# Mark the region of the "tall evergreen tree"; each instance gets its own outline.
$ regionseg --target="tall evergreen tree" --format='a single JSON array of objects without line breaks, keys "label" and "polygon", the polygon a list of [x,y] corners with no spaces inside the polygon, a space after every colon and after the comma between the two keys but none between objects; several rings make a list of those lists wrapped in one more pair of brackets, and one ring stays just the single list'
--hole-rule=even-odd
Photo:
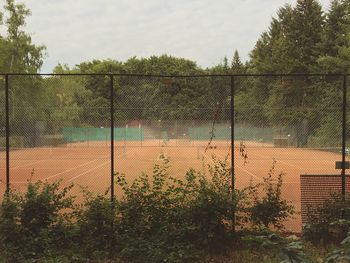
[{"label": "tall evergreen tree", "polygon": [[229,64],[227,56],[225,56],[223,60],[223,72],[224,74],[228,74],[229,72]]},{"label": "tall evergreen tree", "polygon": [[292,14],[293,10],[290,5],[286,5],[279,9],[277,13],[277,18],[273,18],[268,30],[262,33],[254,48],[250,54],[251,59],[250,64],[250,70],[254,72],[275,73],[281,71],[288,71],[290,64],[289,60],[290,60],[288,53],[290,49],[286,40],[286,33],[289,29],[292,18]]},{"label": "tall evergreen tree", "polygon": [[296,6],[293,11],[293,20],[287,33],[286,31],[287,38],[291,45],[291,55],[295,58],[296,62],[291,70],[293,72],[300,72],[305,73],[310,72],[310,68],[312,68],[321,52],[320,45],[322,38],[323,28],[324,24],[323,19],[323,14],[321,5],[316,0],[298,0]]},{"label": "tall evergreen tree", "polygon": [[251,64],[254,71],[263,72],[306,73],[311,71],[311,68],[315,63],[321,51],[319,44],[322,39],[323,27],[324,25],[322,9],[321,5],[315,0],[298,0],[296,5],[293,9],[289,4],[283,7],[277,12],[277,17],[272,20],[268,31],[262,34],[251,54]]},{"label": "tall evergreen tree", "polygon": [[346,42],[346,34],[348,34],[350,29],[350,0],[333,0],[329,11],[326,17],[326,23],[324,32],[323,47],[324,54],[330,56],[337,56],[339,51],[339,47],[344,46]]},{"label": "tall evergreen tree", "polygon": [[231,64],[231,69],[232,73],[236,74],[243,73],[244,73],[244,66],[242,62],[241,61],[239,54],[237,50],[235,50]]},{"label": "tall evergreen tree", "polygon": [[350,71],[350,28],[350,0],[334,0],[331,5],[331,7],[327,16],[322,45],[323,51],[323,55],[318,58],[318,70],[322,72],[333,73],[349,73]]}]

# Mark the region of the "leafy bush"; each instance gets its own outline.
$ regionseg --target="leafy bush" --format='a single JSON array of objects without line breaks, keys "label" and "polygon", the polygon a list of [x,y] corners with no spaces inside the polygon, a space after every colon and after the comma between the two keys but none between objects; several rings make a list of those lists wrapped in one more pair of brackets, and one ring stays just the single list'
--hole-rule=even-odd
[{"label": "leafy bush", "polygon": [[233,196],[229,182],[230,174],[226,161],[221,162],[214,159],[215,166],[210,169],[210,180],[193,170],[188,171],[184,179],[180,180],[170,176],[168,172],[169,160],[163,156],[162,164],[155,165],[152,177],[143,174],[129,186],[124,175],[118,175],[117,180],[124,192],[124,197],[118,204],[120,216],[117,225],[117,238],[121,249],[120,253],[126,259],[132,259],[138,262],[183,262],[195,259],[205,252],[211,250],[224,249],[229,243],[232,234],[228,223],[231,219],[237,202],[236,195]]},{"label": "leafy bush", "polygon": [[277,228],[283,228],[282,222],[295,213],[293,205],[289,204],[287,200],[283,199],[282,194],[283,177],[284,175],[283,173],[279,173],[275,179],[275,166],[276,162],[274,159],[272,167],[269,171],[267,177],[263,178],[264,182],[261,184],[256,185],[249,188],[250,195],[252,199],[252,204],[248,211],[251,222],[256,226],[264,225],[267,228],[273,226]]},{"label": "leafy bush", "polygon": [[329,243],[333,242],[337,243],[344,239],[348,230],[350,226],[350,202],[349,198],[344,199],[340,196],[332,193],[330,199],[326,200],[323,204],[317,207],[310,207],[309,209],[307,223],[303,228],[303,234],[306,239],[311,241],[315,243],[323,242],[324,243]]},{"label": "leafy bush", "polygon": [[342,248],[333,250],[332,252],[328,254],[324,262],[327,263],[343,263],[350,262],[350,231],[349,233],[348,231],[347,236],[341,243],[341,247]]},{"label": "leafy bush", "polygon": [[[170,175],[170,162],[165,156],[161,156],[161,162],[155,165],[151,176],[143,173],[131,183],[127,182],[125,175],[116,174],[117,185],[123,190],[123,197],[113,203],[104,195],[95,195],[83,189],[85,198],[83,204],[75,205],[75,197],[67,197],[72,186],[63,187],[60,182],[49,183],[45,182],[29,182],[26,193],[10,192],[3,200],[0,210],[0,255],[10,262],[24,261],[61,262],[76,262],[116,260],[124,260],[128,262],[185,262],[200,261],[207,255],[224,254],[240,243],[241,235],[246,236],[246,232],[232,231],[233,214],[235,217],[234,226],[246,227],[248,222],[254,222],[255,227],[261,224],[278,226],[280,222],[292,213],[292,207],[281,198],[282,176],[274,179],[274,167],[272,168],[264,185],[252,186],[247,189],[231,191],[231,170],[227,159],[219,160],[213,155],[213,163],[209,168],[209,174],[205,175],[190,169],[181,180]],[[272,251],[277,251],[278,245],[286,262],[297,262],[303,256],[301,244],[297,242],[288,242],[265,228],[262,232],[254,233],[244,239],[246,243],[248,239],[271,245]],[[259,195],[260,187],[263,187],[262,195]],[[269,209],[266,214],[264,209]]]},{"label": "leafy bush", "polygon": [[116,210],[113,203],[106,196],[100,195],[96,196],[84,189],[85,197],[85,201],[80,209],[77,218],[77,228],[76,243],[79,244],[79,252],[84,258],[96,259],[110,257],[113,255],[115,233],[114,228],[116,217]]},{"label": "leafy bush", "polygon": [[264,227],[260,231],[254,235],[248,235],[243,238],[247,246],[253,249],[257,249],[265,255],[268,250],[268,253],[272,254],[272,257],[280,259],[280,263],[305,263],[309,261],[304,251],[304,247],[302,241],[295,236],[283,237],[279,234],[268,229]]},{"label": "leafy bush", "polygon": [[22,195],[13,191],[4,196],[0,209],[0,247],[4,257],[9,261],[18,261],[27,258],[38,258],[44,255],[49,255],[66,249],[70,249],[70,242],[73,224],[72,221],[73,217],[74,201],[74,197],[66,197],[73,185],[61,188],[60,182],[50,183],[38,181],[34,183],[29,182],[26,193]]}]

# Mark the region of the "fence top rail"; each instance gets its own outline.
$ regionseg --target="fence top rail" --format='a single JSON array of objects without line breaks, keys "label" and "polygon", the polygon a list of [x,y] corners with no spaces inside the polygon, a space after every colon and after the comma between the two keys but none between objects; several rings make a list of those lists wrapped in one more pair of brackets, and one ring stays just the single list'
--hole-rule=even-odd
[{"label": "fence top rail", "polygon": [[350,76],[350,74],[332,73],[264,73],[242,74],[194,74],[190,75],[162,74],[147,74],[125,73],[0,73],[0,76],[119,76],[142,77],[147,77],[170,78],[185,78],[208,77],[333,77]]}]

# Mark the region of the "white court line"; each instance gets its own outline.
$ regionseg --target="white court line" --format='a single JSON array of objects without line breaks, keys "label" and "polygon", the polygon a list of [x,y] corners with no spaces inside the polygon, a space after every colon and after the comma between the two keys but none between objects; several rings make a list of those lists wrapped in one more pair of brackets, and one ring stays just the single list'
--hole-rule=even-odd
[{"label": "white court line", "polygon": [[276,160],[277,164],[279,162],[291,167],[296,168],[299,170],[303,170],[302,169],[300,166],[294,165],[289,163],[276,158],[272,157],[268,155],[263,155],[254,153],[251,155],[254,155],[262,157],[266,157]]},{"label": "white court line", "polygon": [[279,159],[276,159],[275,157],[276,162],[278,163],[279,162],[286,165],[290,167],[296,168],[301,171],[302,169],[300,166],[291,164],[287,162],[283,161]]},{"label": "white court line", "polygon": [[[300,171],[302,171],[302,168],[300,166],[294,165],[278,159],[272,157],[268,155],[264,155],[253,153],[253,155],[254,155],[262,157],[266,157],[270,158],[275,159],[277,163],[279,162],[291,167],[296,168]],[[287,184],[300,184],[300,181],[285,181],[282,183]],[[247,170],[246,172],[248,172]]]},{"label": "white court line", "polygon": [[[26,164],[19,165],[12,167],[10,165],[10,169],[16,169],[32,165],[33,164],[39,163],[44,161],[46,160],[40,160],[38,161],[33,162]],[[11,164],[11,159],[10,162]]]},{"label": "white court line", "polygon": [[[111,160],[109,160],[100,165],[89,170],[77,175],[67,181],[69,182],[79,177],[88,173],[101,167],[111,162]],[[125,156],[123,155],[127,153],[125,151],[125,153],[115,156],[115,158],[117,158],[121,156]]]},{"label": "white court line", "polygon": [[250,172],[242,167],[237,165],[235,167],[239,168],[240,169],[253,177],[259,181],[263,181],[263,179],[251,172]]},{"label": "white court line", "polygon": [[[237,165],[234,166],[240,169],[250,175],[254,178],[258,180],[259,181],[263,181],[263,179],[251,172],[250,172],[242,167]],[[210,158],[208,156],[206,153],[202,153],[206,156],[205,157],[209,159],[213,162],[214,161]],[[223,158],[223,156],[216,154],[215,155],[220,157]]]},{"label": "white court line", "polygon": [[[57,173],[48,177],[40,179],[41,180],[47,180],[62,174],[72,171],[76,169],[87,165],[95,161],[100,160],[102,159],[100,158],[99,159],[95,159],[89,162],[84,163],[80,165],[67,170],[63,171],[59,173]],[[26,181],[17,181],[13,182],[10,183],[14,184],[22,184],[29,183]],[[104,165],[111,161],[109,159],[108,161],[104,163],[104,164],[94,168],[88,171],[91,171],[103,166]],[[82,174],[80,174],[69,180],[67,181],[70,181],[81,176],[82,175],[86,174],[84,173]],[[126,154],[126,152],[123,153],[115,157],[117,158]],[[102,157],[103,158],[108,156],[110,155],[106,155]]]},{"label": "white court line", "polygon": [[296,169],[301,170],[303,169],[299,166],[291,164],[281,160],[276,159],[276,161],[284,164],[291,167],[298,168]]},{"label": "white court line", "polygon": [[104,162],[104,163],[89,170],[75,176],[68,180],[67,182],[69,182],[78,178],[88,173],[101,167],[106,165],[107,164],[111,162],[109,161],[108,161]]},{"label": "white court line", "polygon": [[[87,162],[84,163],[80,165],[74,167],[70,169],[66,170],[63,171],[47,177],[40,179],[41,180],[47,180],[58,176],[65,173],[72,171],[76,169],[87,165],[98,160],[102,160],[100,159],[94,159],[94,160]],[[16,184],[27,183],[27,181],[14,181],[16,182],[11,182],[12,184]]]},{"label": "white court line", "polygon": [[[35,167],[37,168],[32,168],[33,169],[36,171],[45,170],[58,170],[58,168],[52,167],[39,167],[41,168]],[[29,171],[27,170],[31,168],[29,168],[24,167],[22,168],[18,168],[14,170],[19,171],[25,170],[23,171]],[[0,170],[6,170],[6,168],[0,168]]]},{"label": "white court line", "polygon": [[87,165],[98,160],[102,160],[100,159],[94,159],[94,160],[87,162],[75,167],[64,171],[53,175],[45,178],[43,180],[51,179],[52,178],[57,176],[71,171],[76,169]]},{"label": "white court line", "polygon": [[[74,155],[72,156],[76,155],[73,153],[69,153],[67,154],[61,154],[53,156],[56,158],[44,159],[40,160],[26,164],[19,165],[12,167],[10,166],[11,171],[13,169],[14,169],[26,167],[31,165],[34,164],[50,160],[61,160],[55,157],[65,156]],[[26,161],[26,159],[13,159],[12,162],[13,160],[22,161]],[[11,165],[11,161],[10,159],[10,163]],[[5,169],[7,168],[3,168],[1,169]]]}]

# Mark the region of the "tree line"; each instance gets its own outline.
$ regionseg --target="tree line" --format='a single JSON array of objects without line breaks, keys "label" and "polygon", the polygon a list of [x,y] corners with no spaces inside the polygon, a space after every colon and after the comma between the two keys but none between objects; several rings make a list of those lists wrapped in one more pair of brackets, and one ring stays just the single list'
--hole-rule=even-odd
[{"label": "tree line", "polygon": [[[115,73],[157,75],[249,74],[270,73],[349,73],[350,63],[350,0],[333,0],[328,10],[324,12],[319,2],[315,0],[298,0],[295,6],[287,4],[281,7],[272,19],[269,27],[258,39],[246,62],[242,62],[237,49],[229,60],[226,56],[221,63],[210,68],[202,68],[194,61],[169,55],[153,56],[146,58],[132,57],[123,62],[111,59],[107,60],[95,60],[82,62],[71,68],[64,64],[59,64],[54,68],[53,73]],[[342,94],[342,77],[313,77],[235,77],[235,118],[237,123],[254,127],[273,127],[280,135],[292,134],[299,146],[309,143],[334,145],[340,143]],[[44,77],[11,77],[10,84],[11,124],[15,133],[34,132],[40,128],[50,133],[57,133],[62,127],[77,126],[107,126],[109,122],[110,92],[110,79],[104,76]],[[146,120],[152,122],[178,120],[187,120],[198,125],[207,121],[226,122],[230,119],[231,77],[176,78],[118,77],[114,79],[116,118],[121,125],[133,120]],[[34,73],[39,72],[46,55],[46,47],[33,44],[31,36],[22,29],[30,12],[23,4],[18,4],[13,0],[6,0],[3,11],[0,10],[0,21],[5,33],[0,36],[0,72],[21,72]],[[4,127],[4,113],[2,109],[1,123]],[[0,82],[4,87],[4,78]],[[3,92],[0,98],[4,102]]]}]

